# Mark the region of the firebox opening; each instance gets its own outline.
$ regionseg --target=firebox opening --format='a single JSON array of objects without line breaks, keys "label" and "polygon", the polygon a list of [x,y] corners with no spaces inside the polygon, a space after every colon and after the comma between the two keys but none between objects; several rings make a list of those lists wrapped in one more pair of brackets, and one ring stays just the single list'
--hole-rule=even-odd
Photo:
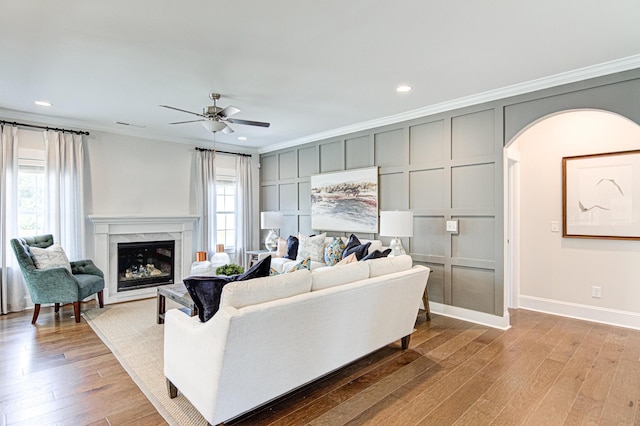
[{"label": "firebox opening", "polygon": [[174,283],[174,262],[175,240],[168,241],[139,242],[127,243],[118,243],[118,275],[117,290],[118,292],[162,285]]}]

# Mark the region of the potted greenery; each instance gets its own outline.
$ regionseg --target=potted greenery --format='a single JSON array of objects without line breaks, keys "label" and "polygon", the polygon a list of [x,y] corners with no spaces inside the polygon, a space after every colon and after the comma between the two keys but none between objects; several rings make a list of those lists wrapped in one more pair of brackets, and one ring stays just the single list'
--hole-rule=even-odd
[{"label": "potted greenery", "polygon": [[226,264],[221,266],[216,269],[216,275],[221,275],[228,276],[232,275],[241,274],[244,272],[244,268],[241,266],[233,263],[231,264]]}]

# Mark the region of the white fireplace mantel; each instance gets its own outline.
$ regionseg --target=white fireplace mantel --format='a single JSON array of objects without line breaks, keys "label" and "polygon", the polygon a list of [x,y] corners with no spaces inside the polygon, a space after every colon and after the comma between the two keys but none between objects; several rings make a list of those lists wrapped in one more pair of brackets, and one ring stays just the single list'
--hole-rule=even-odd
[{"label": "white fireplace mantel", "polygon": [[193,261],[193,228],[199,216],[193,215],[170,216],[166,215],[89,215],[88,218],[94,227],[95,245],[95,264],[105,273],[105,303],[113,303],[150,297],[156,295],[156,287],[117,292],[117,242],[126,241],[143,241],[151,235],[172,235],[176,241],[176,262],[174,270],[174,276],[175,282],[181,282],[188,272]]}]

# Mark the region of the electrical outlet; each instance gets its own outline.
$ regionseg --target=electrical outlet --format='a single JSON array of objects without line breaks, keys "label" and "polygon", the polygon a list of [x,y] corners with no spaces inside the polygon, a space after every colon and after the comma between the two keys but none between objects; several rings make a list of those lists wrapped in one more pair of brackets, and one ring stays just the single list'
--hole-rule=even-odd
[{"label": "electrical outlet", "polygon": [[550,228],[551,232],[557,233],[558,231],[559,233],[559,222],[557,221],[551,221]]},{"label": "electrical outlet", "polygon": [[598,286],[592,286],[592,298],[601,298],[602,294],[602,288]]},{"label": "electrical outlet", "polygon": [[457,233],[458,231],[458,221],[456,220],[447,220],[446,223],[446,231],[452,233]]}]

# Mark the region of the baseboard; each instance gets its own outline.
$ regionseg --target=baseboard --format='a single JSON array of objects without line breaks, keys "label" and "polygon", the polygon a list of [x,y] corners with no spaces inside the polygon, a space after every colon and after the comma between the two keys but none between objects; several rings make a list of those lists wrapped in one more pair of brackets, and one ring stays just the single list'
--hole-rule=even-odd
[{"label": "baseboard", "polygon": [[610,325],[640,330],[640,314],[632,312],[579,304],[530,296],[519,295],[519,307],[524,309],[594,322]]},{"label": "baseboard", "polygon": [[485,313],[462,308],[430,301],[429,303],[430,309],[432,313],[458,319],[503,330],[511,328],[508,311],[502,317]]}]

